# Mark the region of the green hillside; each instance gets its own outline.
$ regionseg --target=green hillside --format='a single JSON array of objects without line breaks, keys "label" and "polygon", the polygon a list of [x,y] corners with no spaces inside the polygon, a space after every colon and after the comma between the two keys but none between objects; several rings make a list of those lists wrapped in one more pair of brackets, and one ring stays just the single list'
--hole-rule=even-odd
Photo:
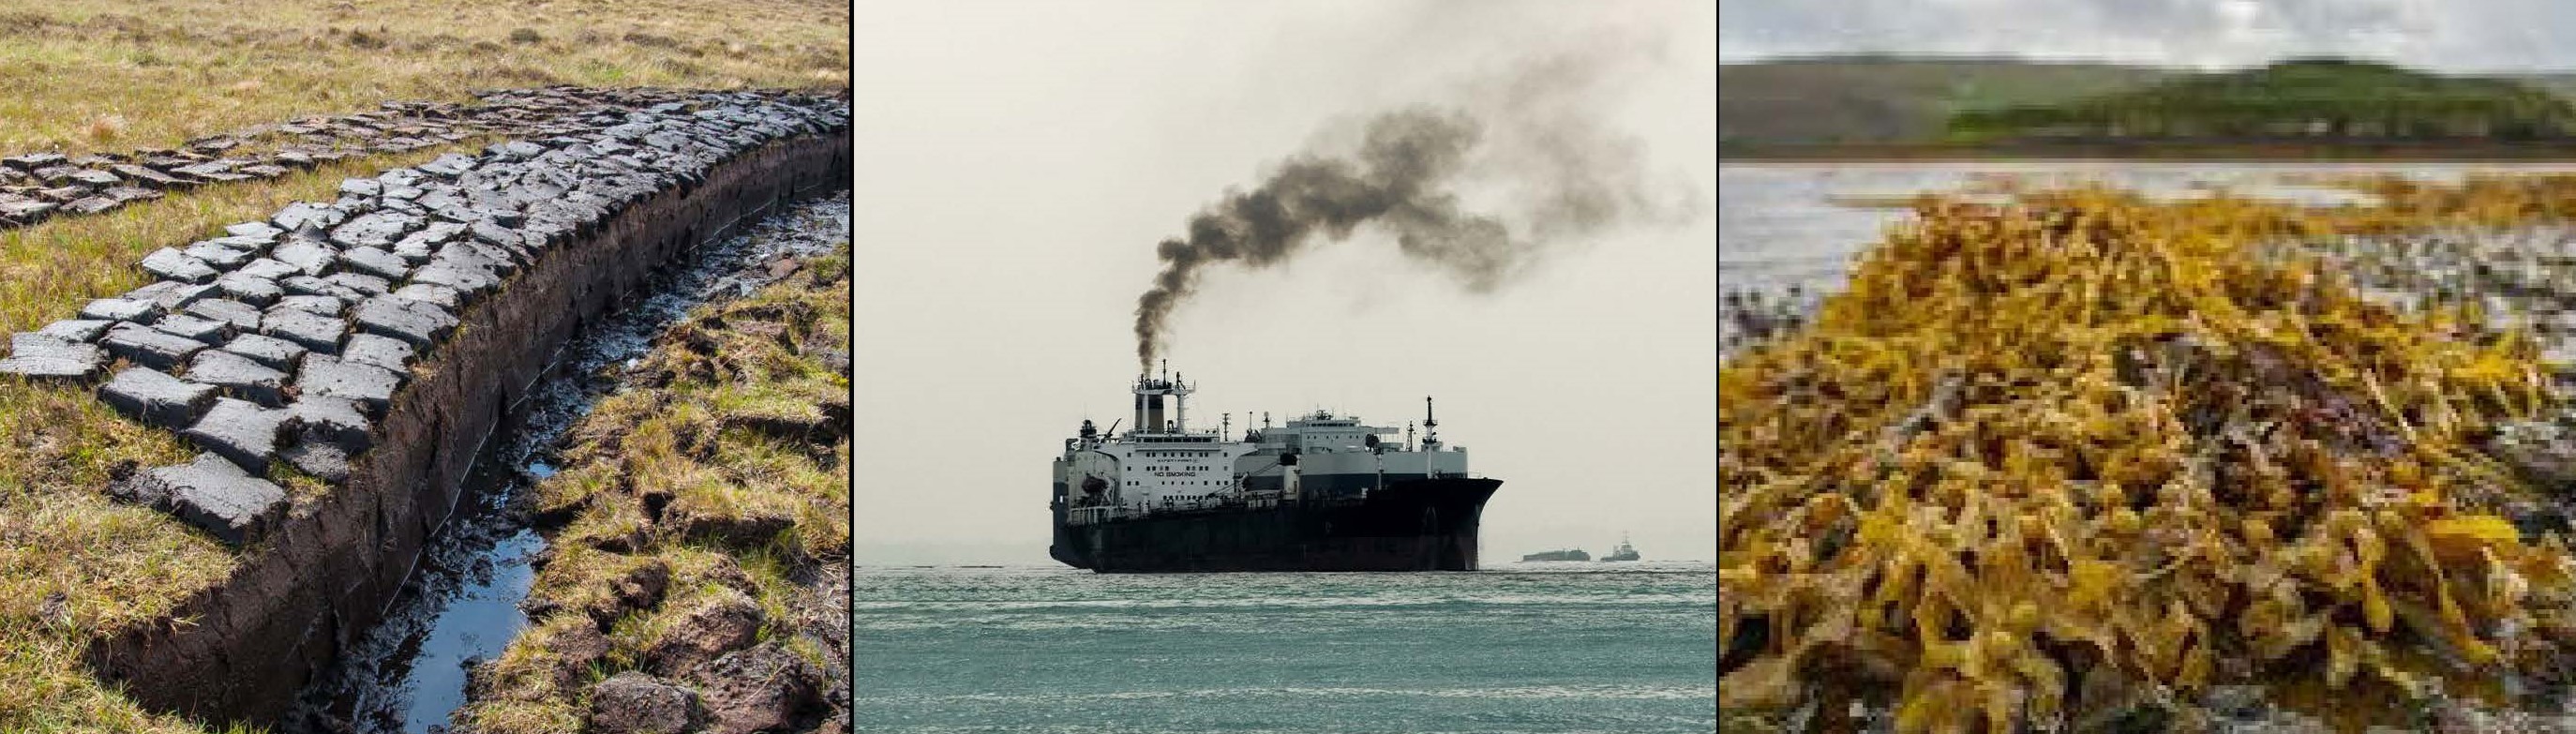
[{"label": "green hillside", "polygon": [[2173,77],[2176,72],[2156,68],[2082,63],[2040,63],[1995,59],[1915,59],[1891,57],[1836,57],[1720,65],[1719,134],[1723,144],[1804,144],[1918,142],[1941,138],[1950,115],[1963,110],[2051,102],[2134,88]]},{"label": "green hillside", "polygon": [[[2448,119],[2423,101],[2447,98],[2467,109],[2501,110],[2500,119],[2526,117],[2547,123],[2558,115],[2528,93],[2535,90],[2562,98],[2576,96],[2576,73],[2544,72],[2477,78],[2430,75],[2379,64],[2317,60],[2212,75],[2145,66],[1940,57],[1841,56],[1720,65],[1719,121],[1722,149],[1736,155],[1745,151],[1832,148],[1837,146],[1969,144],[2013,137],[2003,110],[2034,107],[2066,109],[2115,97],[2112,107],[2144,112],[2155,94],[2218,99],[2263,92],[2332,90],[2323,109],[2339,109],[2351,120],[2386,120],[2392,110],[2406,122]],[[2284,130],[2306,131],[2317,118],[2281,118]],[[2373,108],[2374,99],[2388,92],[2416,101]],[[2317,98],[2293,96],[2297,104],[2315,104]],[[2302,140],[2330,142],[2341,138],[2310,136]],[[2153,141],[2133,134],[2124,141]],[[2336,64],[2340,69],[2301,68]],[[2510,132],[2497,125],[2490,134]]]},{"label": "green hillside", "polygon": [[2576,110],[2565,98],[2519,80],[2431,74],[2379,63],[2332,59],[2298,59],[2253,69],[2180,77],[2141,88],[2058,101],[2017,104],[1959,111],[1951,116],[1946,131],[1952,140],[1971,142],[2040,139],[2394,139],[2415,140],[2467,138],[2517,140],[2564,137],[2576,130]]}]

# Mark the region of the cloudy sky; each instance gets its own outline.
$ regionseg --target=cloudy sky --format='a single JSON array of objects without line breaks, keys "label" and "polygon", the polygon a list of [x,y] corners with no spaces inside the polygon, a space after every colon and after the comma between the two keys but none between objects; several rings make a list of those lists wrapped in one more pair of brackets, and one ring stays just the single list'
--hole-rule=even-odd
[{"label": "cloudy sky", "polygon": [[[1156,246],[1230,188],[1251,186],[1297,151],[1337,149],[1357,121],[1419,105],[1473,107],[1496,135],[1572,112],[1608,135],[1660,200],[1696,204],[1698,212],[1564,239],[1491,293],[1476,293],[1398,253],[1394,238],[1370,226],[1267,272],[1213,268],[1169,332],[1172,366],[1201,384],[1189,412],[1195,424],[1232,412],[1238,432],[1263,411],[1279,417],[1324,406],[1400,427],[1437,395],[1444,439],[1469,448],[1476,471],[1506,480],[1482,526],[1489,560],[1573,544],[1601,551],[1628,530],[1649,558],[1714,558],[1716,12],[1708,0],[1487,2],[1100,0],[869,1],[858,16],[854,233],[857,263],[857,563],[1047,563],[1049,463],[1085,417],[1105,425],[1124,416],[1136,367],[1133,309],[1157,269]],[[1596,86],[1541,107],[1512,92],[1513,70],[1570,55],[1604,58]],[[1468,202],[1509,220],[1521,215],[1507,195]]]},{"label": "cloudy sky", "polygon": [[2253,65],[2287,55],[2352,55],[2457,71],[2576,70],[2576,5],[2554,0],[1726,0],[1720,10],[1720,58],[1731,63],[1784,55],[1859,52],[1905,52],[2097,59],[2179,66],[2218,67]]}]

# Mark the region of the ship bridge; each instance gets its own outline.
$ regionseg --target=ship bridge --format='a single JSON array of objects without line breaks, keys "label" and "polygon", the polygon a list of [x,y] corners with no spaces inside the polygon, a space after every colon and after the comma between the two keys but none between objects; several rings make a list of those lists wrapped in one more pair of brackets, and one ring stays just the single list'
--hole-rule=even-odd
[{"label": "ship bridge", "polygon": [[1304,498],[1320,501],[1357,500],[1400,481],[1468,476],[1466,449],[1442,443],[1428,397],[1423,421],[1400,428],[1368,425],[1359,417],[1319,409],[1274,426],[1266,414],[1259,427],[1236,439],[1229,416],[1218,431],[1194,429],[1187,421],[1187,399],[1197,388],[1181,376],[1142,374],[1130,387],[1134,399],[1131,429],[1102,431],[1087,420],[1056,462],[1056,501],[1076,524],[1117,516],[1247,505],[1267,505]]}]

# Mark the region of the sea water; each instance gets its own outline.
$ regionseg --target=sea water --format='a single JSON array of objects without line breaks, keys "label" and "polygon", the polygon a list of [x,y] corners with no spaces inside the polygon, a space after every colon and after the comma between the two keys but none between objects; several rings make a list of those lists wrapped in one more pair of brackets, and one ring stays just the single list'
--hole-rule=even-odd
[{"label": "sea water", "polygon": [[854,572],[855,726],[859,732],[948,733],[1294,732],[1320,734],[1472,732],[1711,732],[1716,726],[1715,568],[1707,562],[1490,563],[1479,572],[1344,573],[1099,574],[1062,567],[861,567]]}]

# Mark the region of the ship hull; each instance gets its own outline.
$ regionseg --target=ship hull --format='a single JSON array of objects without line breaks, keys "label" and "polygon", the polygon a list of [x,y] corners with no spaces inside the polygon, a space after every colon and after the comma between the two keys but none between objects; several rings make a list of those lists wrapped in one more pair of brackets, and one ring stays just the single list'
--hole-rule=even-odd
[{"label": "ship hull", "polygon": [[1444,477],[1393,482],[1361,499],[1292,503],[1274,508],[1175,513],[1083,525],[1066,525],[1059,512],[1051,555],[1067,565],[1104,572],[1375,571],[1473,571],[1478,567],[1477,531],[1483,506],[1500,485],[1500,480]]}]

